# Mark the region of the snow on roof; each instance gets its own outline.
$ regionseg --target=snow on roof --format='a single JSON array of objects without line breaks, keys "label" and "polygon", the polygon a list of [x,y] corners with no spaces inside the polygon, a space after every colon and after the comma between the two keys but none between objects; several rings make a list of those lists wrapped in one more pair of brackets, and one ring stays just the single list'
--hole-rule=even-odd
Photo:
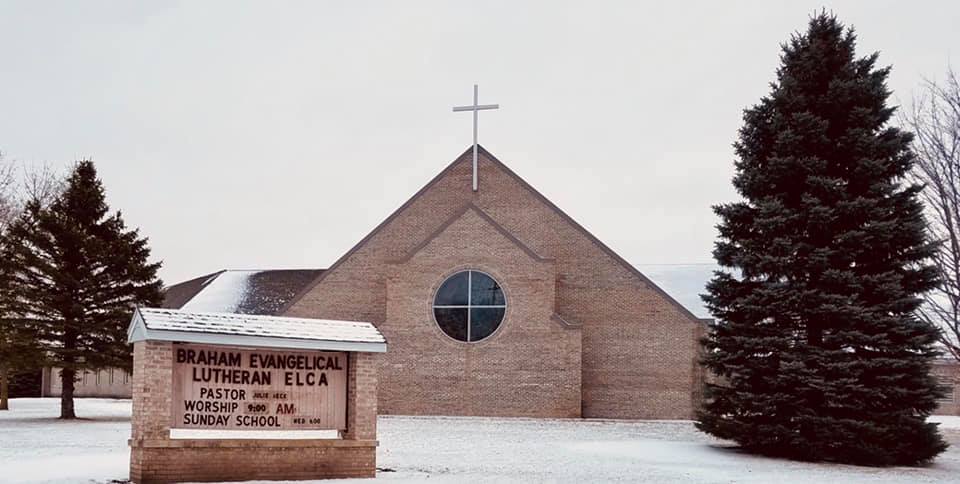
[{"label": "snow on roof", "polygon": [[183,305],[182,309],[191,311],[236,313],[240,305],[245,299],[250,289],[250,278],[262,271],[248,270],[226,270],[207,279],[203,284],[203,289]]},{"label": "snow on roof", "polygon": [[386,339],[373,324],[366,322],[344,321],[195,311],[149,308],[138,308],[133,315],[128,331],[128,342],[148,340],[172,341],[266,347],[333,350],[341,351],[386,352]]},{"label": "snow on roof", "polygon": [[163,308],[210,312],[222,312],[267,315],[280,315],[289,302],[324,271],[320,269],[270,269],[266,270],[223,270],[165,287]]}]

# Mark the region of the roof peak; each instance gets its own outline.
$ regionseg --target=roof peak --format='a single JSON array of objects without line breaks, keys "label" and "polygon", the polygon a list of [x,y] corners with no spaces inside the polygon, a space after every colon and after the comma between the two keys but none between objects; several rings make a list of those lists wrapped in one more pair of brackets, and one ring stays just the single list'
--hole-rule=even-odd
[{"label": "roof peak", "polygon": [[[547,207],[582,234],[593,244],[655,292],[664,298],[692,321],[699,322],[699,318],[636,268],[562,210],[506,165],[481,144],[477,143],[478,159],[483,158],[492,165],[502,170]],[[457,157],[419,190],[330,266],[327,270],[315,277],[313,281],[306,285],[292,298],[284,306],[278,313],[284,314],[338,267],[410,206],[439,181],[454,169],[461,162],[472,162],[473,144],[471,143],[463,153]]]}]

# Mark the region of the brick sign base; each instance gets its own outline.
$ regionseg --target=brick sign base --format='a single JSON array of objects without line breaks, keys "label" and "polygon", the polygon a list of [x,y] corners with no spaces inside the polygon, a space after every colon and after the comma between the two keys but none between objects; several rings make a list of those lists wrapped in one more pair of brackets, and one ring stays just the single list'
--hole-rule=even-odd
[{"label": "brick sign base", "polygon": [[173,343],[160,341],[141,341],[134,344],[133,403],[130,473],[131,482],[139,483],[268,480],[300,480],[334,478],[375,477],[377,393],[376,353],[347,353],[347,379],[346,426],[341,439],[170,439],[170,430],[173,395],[172,380],[174,361]]},{"label": "brick sign base", "polygon": [[246,440],[172,440],[164,442],[145,442],[140,446],[131,448],[131,478],[133,482],[178,482],[272,480],[302,480],[328,478],[374,477],[376,443],[368,441],[338,440]]}]

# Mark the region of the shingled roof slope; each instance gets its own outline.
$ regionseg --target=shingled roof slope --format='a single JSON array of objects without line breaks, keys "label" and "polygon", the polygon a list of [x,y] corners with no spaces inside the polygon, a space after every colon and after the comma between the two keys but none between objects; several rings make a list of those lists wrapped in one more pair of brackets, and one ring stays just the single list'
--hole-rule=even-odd
[{"label": "shingled roof slope", "polygon": [[208,282],[225,271],[221,270],[213,273],[175,284],[164,289],[164,299],[162,307],[172,309],[179,309],[188,301],[201,291]]},{"label": "shingled roof slope", "polygon": [[301,290],[323,272],[323,268],[322,269],[275,270],[251,271],[223,270],[170,286],[165,291],[165,299],[162,308],[215,312],[262,315],[278,315],[281,309]]}]

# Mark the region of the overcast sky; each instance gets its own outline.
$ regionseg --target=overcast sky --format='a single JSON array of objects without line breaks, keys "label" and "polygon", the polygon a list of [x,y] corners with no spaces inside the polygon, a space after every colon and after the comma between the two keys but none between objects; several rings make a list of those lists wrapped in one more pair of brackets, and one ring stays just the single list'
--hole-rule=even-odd
[{"label": "overcast sky", "polygon": [[960,2],[658,2],[318,2],[4,2],[0,3],[0,148],[8,159],[62,166],[85,156],[96,161],[111,204],[150,239],[155,257],[165,261],[161,275],[167,284],[224,268],[321,268],[331,264],[466,148],[471,142],[471,115],[449,109],[471,101],[473,83],[480,83],[480,103],[500,103],[501,110],[481,112],[480,143],[628,260],[640,265],[708,263],[715,232],[711,204],[732,200],[732,148],[743,109],[765,95],[778,64],[779,44],[805,26],[809,15],[825,5],[858,30],[860,54],[880,50],[880,64],[894,66],[889,85],[900,102],[908,102],[924,77],[941,78],[949,63],[960,64]]}]

